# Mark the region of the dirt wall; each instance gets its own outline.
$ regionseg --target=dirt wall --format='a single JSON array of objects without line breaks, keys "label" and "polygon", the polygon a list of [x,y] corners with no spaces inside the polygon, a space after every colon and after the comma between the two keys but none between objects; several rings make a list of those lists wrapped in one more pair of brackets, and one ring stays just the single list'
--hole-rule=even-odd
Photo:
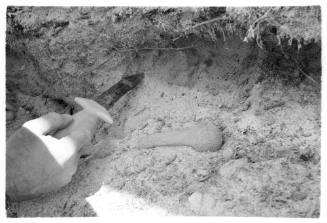
[{"label": "dirt wall", "polygon": [[[15,117],[6,123],[8,136],[25,121],[51,111],[66,112],[73,97],[78,96],[93,98],[107,89],[125,75],[141,72],[145,72],[145,78],[141,85],[118,101],[110,111],[115,121],[112,126],[100,125],[92,143],[83,150],[84,156],[98,150],[96,156],[81,164],[71,183],[60,190],[31,201],[8,204],[8,216],[96,216],[102,213],[147,213],[161,215],[279,216],[288,217],[318,217],[320,212],[320,85],[321,69],[319,41],[296,40],[279,44],[273,29],[262,33],[262,46],[256,41],[243,42],[247,29],[235,24],[235,32],[208,31],[181,31],[200,23],[216,18],[220,18],[233,11],[227,8],[195,9],[111,8],[72,8],[16,7],[8,9],[7,46],[7,101],[16,108]],[[222,130],[224,138],[223,149],[213,153],[199,153],[188,147],[161,147],[150,149],[136,148],[136,141],[138,137],[157,132],[187,127],[204,120],[212,122]],[[113,204],[109,202],[116,193],[129,194],[124,204]],[[259,17],[265,14],[266,10],[258,11]]]}]

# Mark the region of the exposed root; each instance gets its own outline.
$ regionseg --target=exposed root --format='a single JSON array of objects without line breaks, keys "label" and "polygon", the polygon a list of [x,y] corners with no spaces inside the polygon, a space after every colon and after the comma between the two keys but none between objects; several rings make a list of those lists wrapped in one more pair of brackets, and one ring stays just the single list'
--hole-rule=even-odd
[{"label": "exposed root", "polygon": [[[193,29],[195,29],[201,26],[212,23],[218,21],[222,21],[227,19],[225,18],[213,18],[215,19],[208,20],[204,22],[202,22],[188,28],[187,28],[182,32],[183,34],[179,36],[172,40],[174,41],[174,42],[179,39],[182,38],[185,33]],[[224,34],[224,38],[225,40],[225,36]]]},{"label": "exposed root", "polygon": [[319,85],[316,80],[313,79],[310,75],[305,72],[298,66],[297,65],[298,70],[309,79],[317,85]]},{"label": "exposed root", "polygon": [[115,51],[121,53],[134,51],[136,52],[141,51],[156,50],[176,50],[176,51],[188,49],[194,48],[193,44],[192,46],[191,46],[176,48],[171,47],[170,49],[169,47],[167,48],[141,48],[137,49],[137,48],[121,50]]}]

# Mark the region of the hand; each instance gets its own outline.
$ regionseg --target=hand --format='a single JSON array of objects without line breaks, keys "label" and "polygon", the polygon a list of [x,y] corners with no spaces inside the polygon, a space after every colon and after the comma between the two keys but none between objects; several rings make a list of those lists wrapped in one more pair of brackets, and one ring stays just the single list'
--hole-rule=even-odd
[{"label": "hand", "polygon": [[54,134],[59,130],[63,129],[69,125],[72,121],[72,116],[66,114],[62,115],[55,113],[49,113],[49,114],[27,122],[7,140],[6,163],[6,192],[10,199],[15,200],[23,200],[30,199],[45,193],[59,189],[70,182],[73,175],[76,171],[79,158],[78,150],[90,139],[89,133],[84,131],[80,132],[77,130],[58,140],[50,135]]}]

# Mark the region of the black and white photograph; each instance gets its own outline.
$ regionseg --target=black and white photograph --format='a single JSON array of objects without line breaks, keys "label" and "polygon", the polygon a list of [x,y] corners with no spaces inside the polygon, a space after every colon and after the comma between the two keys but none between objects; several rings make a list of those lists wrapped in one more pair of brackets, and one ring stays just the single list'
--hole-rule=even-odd
[{"label": "black and white photograph", "polygon": [[323,10],[321,5],[223,6],[213,2],[212,6],[171,6],[158,4],[153,6],[125,6],[113,5],[93,6],[91,1],[89,6],[6,5],[5,50],[5,137],[4,141],[5,171],[5,218],[46,217],[172,216],[253,217],[319,219],[321,215],[321,161],[322,47],[321,26]]}]

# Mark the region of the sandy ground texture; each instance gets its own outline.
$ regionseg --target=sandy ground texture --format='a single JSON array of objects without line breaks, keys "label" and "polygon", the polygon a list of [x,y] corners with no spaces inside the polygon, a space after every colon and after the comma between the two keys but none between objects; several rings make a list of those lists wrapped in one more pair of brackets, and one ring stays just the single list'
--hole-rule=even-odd
[{"label": "sandy ground texture", "polygon": [[[262,71],[255,66],[245,69],[241,65],[241,61],[246,57],[250,46],[239,41],[231,41],[210,49],[203,48],[199,61],[190,61],[194,57],[180,51],[167,52],[159,57],[155,52],[143,53],[141,71],[145,71],[145,79],[138,87],[118,101],[110,111],[115,121],[111,127],[106,124],[100,124],[92,144],[83,149],[85,155],[97,152],[93,157],[83,159],[71,183],[59,190],[34,200],[8,204],[8,216],[26,217],[45,216],[104,216],[120,214],[125,215],[201,215],[248,216],[319,217],[320,181],[320,93],[309,79],[297,85],[286,84],[278,78],[262,78]],[[223,131],[224,143],[220,151],[214,152],[197,152],[189,147],[159,147],[151,149],[137,148],[136,143],[138,137],[157,132],[187,127],[204,120],[212,122]],[[41,97],[31,97],[22,94],[18,96],[21,105],[14,120],[7,123],[8,136],[25,121],[34,117],[29,107],[37,114],[45,114],[55,106]]]},{"label": "sandy ground texture", "polygon": [[[9,119],[6,124],[7,138],[26,121],[52,111],[68,114],[71,110],[71,101],[75,96],[93,98],[105,91],[124,75],[144,72],[145,79],[138,87],[121,98],[109,111],[114,119],[113,125],[99,124],[95,137],[89,145],[82,149],[83,153],[79,167],[71,182],[62,189],[33,200],[16,203],[7,202],[7,214],[11,217],[143,215],[186,215],[320,217],[320,108],[321,100],[320,89],[321,67],[319,43],[314,41],[304,43],[283,39],[280,46],[282,33],[301,39],[309,40],[320,36],[320,7],[276,7],[269,11],[265,8],[209,8],[196,10],[171,8],[55,7],[9,7],[7,11],[6,85],[7,115]],[[211,122],[223,132],[223,147],[215,152],[198,152],[189,147],[158,147],[150,149],[138,148],[137,139],[153,133],[182,129],[203,121]],[[258,41],[242,41],[246,33]],[[205,22],[216,18],[223,23],[209,23]]]}]

